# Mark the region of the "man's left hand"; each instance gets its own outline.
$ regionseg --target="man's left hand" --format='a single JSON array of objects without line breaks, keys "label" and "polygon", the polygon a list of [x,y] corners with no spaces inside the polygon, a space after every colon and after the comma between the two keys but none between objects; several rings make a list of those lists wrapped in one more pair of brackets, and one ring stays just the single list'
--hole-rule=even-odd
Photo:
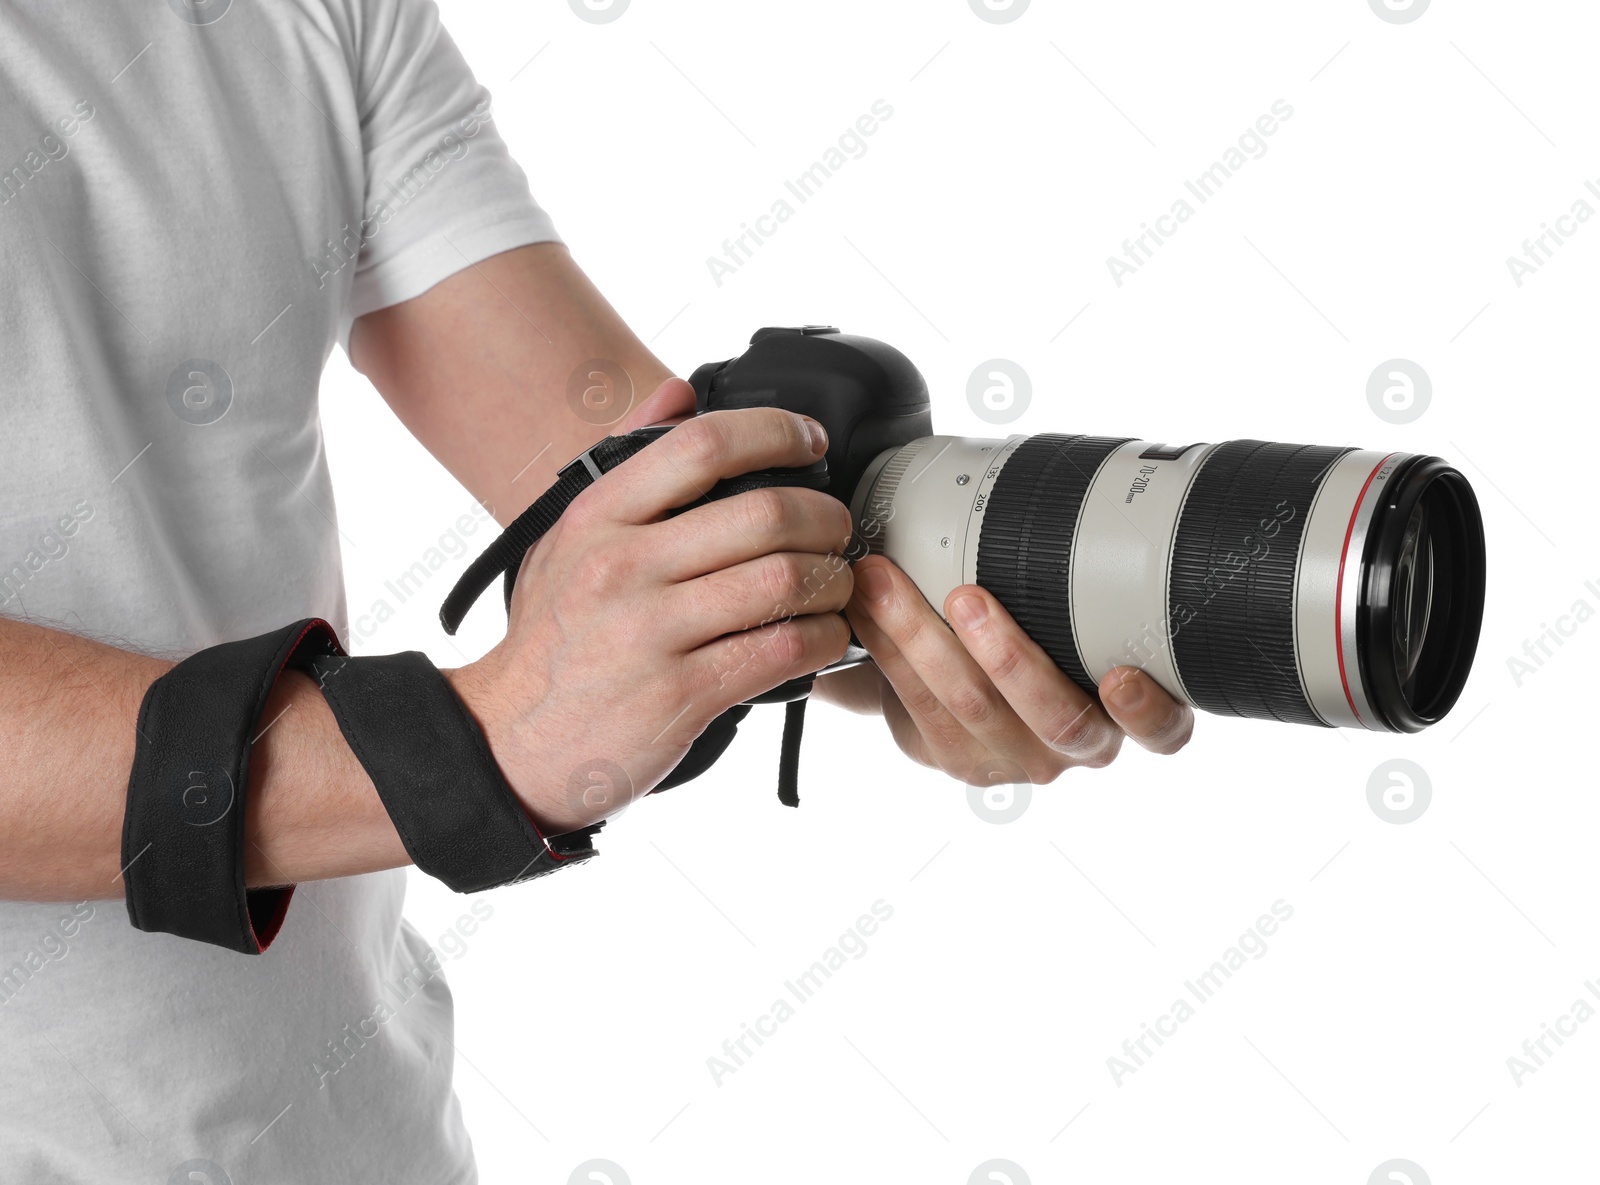
[{"label": "man's left hand", "polygon": [[1072,766],[1104,767],[1116,757],[1125,736],[1154,753],[1171,754],[1187,744],[1193,729],[1193,710],[1174,699],[1144,672],[1126,665],[1107,672],[1094,698],[1070,681],[989,592],[972,584],[956,588],[945,601],[946,623],[903,572],[884,557],[870,556],[855,564],[855,590],[846,612],[857,638],[876,662],[821,677],[816,685],[820,697],[857,711],[881,711],[899,747],[915,761],[975,785],[1022,778],[1034,784],[1048,783]]}]

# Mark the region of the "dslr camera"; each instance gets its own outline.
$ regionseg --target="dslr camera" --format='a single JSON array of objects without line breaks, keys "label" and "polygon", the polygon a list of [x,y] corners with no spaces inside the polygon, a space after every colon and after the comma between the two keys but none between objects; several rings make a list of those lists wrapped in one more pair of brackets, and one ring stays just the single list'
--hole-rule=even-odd
[{"label": "dslr camera", "polygon": [[[1065,675],[1091,695],[1114,666],[1139,666],[1175,698],[1207,712],[1319,726],[1413,733],[1441,720],[1457,701],[1471,668],[1482,619],[1486,574],[1484,530],[1476,497],[1464,475],[1439,457],[1392,451],[1241,440],[1179,444],[1120,437],[1058,433],[975,439],[934,434],[926,382],[907,356],[881,341],[810,325],[759,329],[743,354],[693,371],[698,413],[774,405],[818,420],[830,437],[825,457],[804,469],[771,469],[721,481],[695,504],[767,485],[803,485],[824,490],[851,507],[853,531],[845,559],[880,553],[901,567],[935,608],[960,584],[977,584],[990,591]],[[489,584],[503,576],[507,609],[521,559],[583,488],[672,429],[661,425],[603,439],[564,467],[553,485],[469,567],[440,610],[448,634]],[[785,683],[719,716],[659,790],[696,777],[722,754],[751,703],[788,703],[778,781],[780,801],[798,806],[797,763],[809,677]],[[853,644],[835,669],[870,658]]]},{"label": "dslr camera", "polygon": [[829,431],[825,489],[851,507],[854,554],[881,553],[903,569],[935,608],[960,584],[977,584],[991,592],[1066,675],[1090,694],[1115,665],[1139,666],[1177,699],[1208,712],[1313,725],[1412,733],[1439,721],[1456,702],[1472,666],[1484,605],[1486,565],[1483,523],[1473,490],[1461,472],[1439,457],[1391,451],[1245,440],[1176,444],[1121,437],[1053,433],[997,439],[935,435],[925,380],[904,354],[882,342],[821,326],[760,329],[738,357],[701,366],[691,375],[699,411],[774,405],[813,417]]}]

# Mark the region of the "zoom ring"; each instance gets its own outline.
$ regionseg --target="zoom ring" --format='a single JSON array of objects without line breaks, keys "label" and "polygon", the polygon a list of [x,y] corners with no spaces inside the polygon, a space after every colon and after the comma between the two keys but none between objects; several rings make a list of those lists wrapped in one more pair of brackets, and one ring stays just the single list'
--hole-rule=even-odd
[{"label": "zoom ring", "polygon": [[1185,689],[1196,706],[1215,713],[1317,725],[1325,724],[1309,705],[1299,674],[1295,638],[1295,576],[1302,535],[1319,487],[1331,464],[1349,449],[1236,440],[1217,445],[1196,475],[1181,512],[1173,547],[1168,587],[1169,619],[1174,659]]},{"label": "zoom ring", "polygon": [[1074,536],[1082,504],[1104,460],[1129,439],[1053,434],[1033,436],[1017,447],[999,473],[984,512],[977,561],[977,584],[990,591],[1067,676],[1092,695],[1097,686],[1084,667],[1072,628],[1070,571]]}]

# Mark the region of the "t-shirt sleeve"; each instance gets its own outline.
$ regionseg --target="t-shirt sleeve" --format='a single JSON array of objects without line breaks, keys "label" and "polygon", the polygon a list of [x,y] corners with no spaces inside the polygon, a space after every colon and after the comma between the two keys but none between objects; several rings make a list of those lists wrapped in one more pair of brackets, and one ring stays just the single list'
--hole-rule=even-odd
[{"label": "t-shirt sleeve", "polygon": [[419,296],[445,278],[492,255],[524,244],[561,240],[549,216],[532,197],[527,180],[494,127],[490,93],[479,84],[444,27],[432,0],[353,0],[358,22],[356,80],[366,181],[362,244],[339,340],[347,345],[351,323],[362,315]]}]

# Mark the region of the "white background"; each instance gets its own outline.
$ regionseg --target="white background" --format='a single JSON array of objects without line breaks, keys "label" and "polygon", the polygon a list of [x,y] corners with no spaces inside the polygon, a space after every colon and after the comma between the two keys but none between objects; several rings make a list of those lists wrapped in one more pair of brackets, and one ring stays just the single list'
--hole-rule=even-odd
[{"label": "white background", "polygon": [[[457,1083],[486,1182],[565,1182],[581,1161],[608,1158],[633,1182],[967,1181],[980,1162],[1005,1157],[1035,1182],[1182,1180],[1365,1182],[1381,1162],[1406,1157],[1436,1183],[1575,1180],[1594,1173],[1600,1022],[1584,1024],[1518,1085],[1506,1062],[1600,977],[1594,921],[1594,675],[1600,624],[1585,623],[1519,685],[1507,661],[1581,599],[1600,610],[1593,510],[1597,218],[1517,286],[1505,261],[1598,182],[1591,5],[1437,1],[1414,23],[1386,23],[1366,3],[1034,4],[1011,24],[981,21],[964,0],[791,4],[638,0],[614,23],[583,22],[564,3],[443,3],[444,19],[494,98],[498,125],[580,261],[638,332],[680,373],[736,352],[757,325],[824,321],[892,342],[923,368],[944,433],[1075,431],[1194,441],[1242,436],[1438,453],[1458,462],[1477,487],[1487,521],[1492,582],[1477,666],[1455,713],[1422,736],[1363,735],[1207,717],[1176,759],[1129,751],[1108,770],[1067,774],[1006,826],[980,819],[961,786],[901,759],[880,723],[813,708],[802,761],[802,809],[774,800],[779,711],[758,710],[712,774],[615,820],[588,868],[487,896],[494,913],[446,965],[458,1005]],[[339,355],[323,401],[354,619],[469,506],[469,498],[405,433]],[[822,191],[719,288],[706,263],[880,98],[894,114]],[[1294,116],[1143,268],[1117,285],[1105,263],[1281,98]],[[867,946],[720,1086],[706,1063],[879,898],[895,911]],[[1116,1084],[1106,1063],[1279,898],[1294,917],[1142,1067]],[[359,647],[371,653],[416,647],[453,666],[486,650],[502,626],[490,596],[454,645],[433,616],[462,559]],[[967,375],[998,355],[1032,375],[1033,405],[1014,426],[990,429],[967,409]],[[1432,404],[1411,424],[1386,423],[1367,404],[1368,374],[1395,356],[1415,360],[1432,379]],[[1417,821],[1396,826],[1368,805],[1368,776],[1400,756],[1421,764],[1433,797]],[[414,874],[408,916],[430,940],[446,932],[467,902]]]}]

